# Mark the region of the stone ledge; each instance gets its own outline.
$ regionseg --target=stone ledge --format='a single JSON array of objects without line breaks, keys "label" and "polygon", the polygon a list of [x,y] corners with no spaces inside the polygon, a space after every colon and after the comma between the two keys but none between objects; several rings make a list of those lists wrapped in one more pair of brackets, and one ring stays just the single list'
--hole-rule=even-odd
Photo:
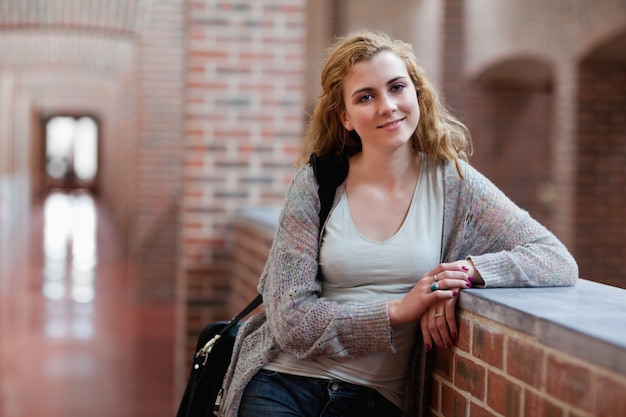
[{"label": "stone ledge", "polygon": [[[626,290],[579,278],[577,285],[573,287],[465,289],[461,292],[459,306],[468,311],[482,316],[503,325],[536,337],[540,342],[595,364],[626,375]],[[250,207],[238,210],[238,216],[245,218],[267,228],[276,228],[280,209],[275,207]]]},{"label": "stone ledge", "polygon": [[533,336],[546,345],[553,347],[595,364],[626,375],[626,290],[579,278],[577,285],[573,287],[523,288],[495,288],[462,290],[459,302],[461,308]]},{"label": "stone ledge", "polygon": [[268,228],[276,229],[278,223],[280,212],[280,208],[276,207],[271,207],[242,207],[237,210],[237,216],[256,222],[265,227]]}]

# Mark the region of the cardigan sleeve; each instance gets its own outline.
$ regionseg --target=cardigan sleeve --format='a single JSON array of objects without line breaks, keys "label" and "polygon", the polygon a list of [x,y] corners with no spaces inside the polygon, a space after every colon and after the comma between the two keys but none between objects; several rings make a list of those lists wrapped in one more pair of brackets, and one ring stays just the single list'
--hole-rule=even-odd
[{"label": "cardigan sleeve", "polygon": [[259,283],[259,289],[264,298],[264,308],[274,336],[282,349],[297,358],[306,358],[321,355],[332,355],[347,357],[366,352],[393,351],[392,334],[386,302],[339,304],[331,300],[321,297],[321,284],[318,278],[319,230],[319,198],[317,194],[317,184],[310,165],[306,165],[296,173],[288,190],[271,250]]},{"label": "cardigan sleeve", "polygon": [[454,249],[450,251],[456,259],[470,258],[484,280],[487,287],[529,287],[552,286],[573,286],[578,278],[578,267],[573,257],[556,236],[513,202],[489,180],[467,164],[462,164],[464,179],[452,179],[450,174],[446,174],[450,193],[446,193],[446,197],[452,199],[444,224],[456,226],[448,228],[447,233],[458,234],[450,238]]}]

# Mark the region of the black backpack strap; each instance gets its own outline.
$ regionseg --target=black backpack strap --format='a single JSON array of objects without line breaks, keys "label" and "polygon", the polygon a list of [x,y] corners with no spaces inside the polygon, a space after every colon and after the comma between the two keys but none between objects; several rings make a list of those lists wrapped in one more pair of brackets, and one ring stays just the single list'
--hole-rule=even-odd
[{"label": "black backpack strap", "polygon": [[242,319],[257,307],[263,303],[262,294],[258,294],[255,299],[254,299],[240,312],[218,333],[222,335],[226,333],[233,327],[239,323]]},{"label": "black backpack strap", "polygon": [[309,162],[312,166],[319,187],[318,192],[321,206],[319,215],[320,219],[320,226],[324,224],[332,207],[337,187],[345,181],[348,173],[348,160],[346,156],[342,155],[328,155],[320,157],[313,153],[310,157]]}]

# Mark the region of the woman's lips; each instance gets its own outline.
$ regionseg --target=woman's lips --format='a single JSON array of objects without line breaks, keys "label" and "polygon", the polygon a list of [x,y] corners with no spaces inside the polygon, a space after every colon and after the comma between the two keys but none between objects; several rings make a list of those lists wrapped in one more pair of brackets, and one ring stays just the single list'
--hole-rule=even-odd
[{"label": "woman's lips", "polygon": [[391,121],[379,126],[379,128],[383,129],[387,128],[391,128],[395,127],[401,123],[404,119],[403,117],[402,119],[398,119],[393,121]]}]

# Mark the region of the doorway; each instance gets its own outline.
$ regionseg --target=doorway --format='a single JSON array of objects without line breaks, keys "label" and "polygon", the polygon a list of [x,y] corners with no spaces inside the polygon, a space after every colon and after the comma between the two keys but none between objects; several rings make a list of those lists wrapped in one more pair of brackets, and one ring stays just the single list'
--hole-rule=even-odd
[{"label": "doorway", "polygon": [[89,116],[52,116],[45,122],[45,163],[46,183],[48,189],[61,189],[70,191],[77,189],[87,189],[94,192],[98,174],[99,127],[95,119]]}]

